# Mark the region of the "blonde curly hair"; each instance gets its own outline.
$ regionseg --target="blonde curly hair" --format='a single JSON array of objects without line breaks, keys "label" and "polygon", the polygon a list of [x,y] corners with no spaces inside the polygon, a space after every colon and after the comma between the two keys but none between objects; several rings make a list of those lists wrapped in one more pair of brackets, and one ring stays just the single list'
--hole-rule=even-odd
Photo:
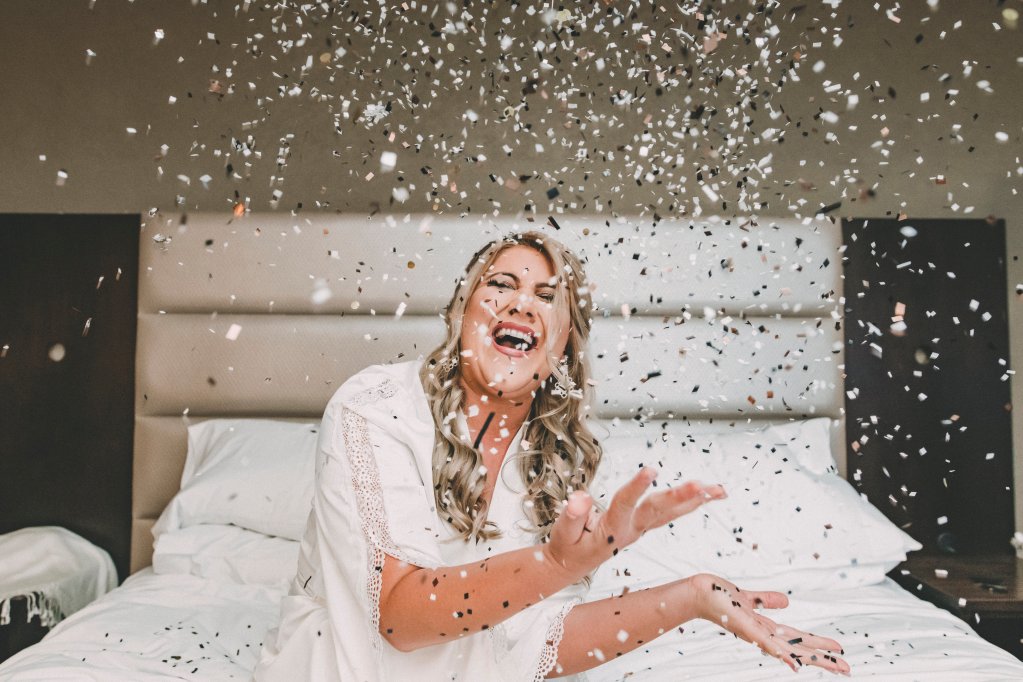
[{"label": "blonde curly hair", "polygon": [[460,380],[461,335],[463,315],[471,295],[483,281],[490,266],[501,252],[514,246],[529,246],[544,255],[558,278],[553,305],[569,311],[570,331],[563,358],[556,358],[550,345],[554,335],[548,335],[545,347],[552,372],[536,392],[526,422],[526,427],[516,459],[526,490],[523,511],[534,526],[539,540],[546,538],[564,500],[573,491],[588,488],[600,461],[603,451],[587,425],[587,414],[592,395],[587,347],[591,325],[589,291],[582,262],[561,243],[540,232],[532,231],[496,239],[479,250],[471,259],[446,309],[447,339],[428,356],[419,373],[432,413],[436,429],[433,469],[435,500],[441,515],[465,539],[488,540],[501,536],[495,525],[487,520],[487,504],[483,498],[486,474],[480,474],[482,455],[452,432],[449,416],[466,407]]}]

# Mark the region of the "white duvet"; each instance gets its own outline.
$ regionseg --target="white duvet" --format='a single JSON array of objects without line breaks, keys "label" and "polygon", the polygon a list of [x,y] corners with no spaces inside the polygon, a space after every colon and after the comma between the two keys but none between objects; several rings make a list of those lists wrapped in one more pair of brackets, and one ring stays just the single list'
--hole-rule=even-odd
[{"label": "white duvet", "polygon": [[[147,570],[132,577],[121,587],[64,621],[42,642],[0,665],[0,680],[56,680],[139,681],[179,679],[206,680],[248,679],[265,633],[277,617],[281,588],[223,582],[189,575],[156,575]],[[853,677],[886,680],[1023,680],[1023,664],[1007,653],[985,642],[959,619],[910,595],[890,580],[877,585],[837,591],[815,591],[795,596],[779,620],[801,628],[837,638],[845,647],[845,659],[851,664]],[[733,680],[738,681],[831,678],[830,674],[806,667],[796,676],[780,663],[704,621],[694,621],[638,650],[589,672],[587,682],[627,679],[631,682],[679,680]]]},{"label": "white duvet", "polygon": [[129,578],[123,585],[57,625],[42,642],[19,653],[0,666],[0,680],[93,680],[100,682],[184,679],[201,680],[248,680],[256,662],[264,634],[278,615],[278,602],[285,590],[275,587],[221,582],[189,575],[156,575],[148,568]]}]

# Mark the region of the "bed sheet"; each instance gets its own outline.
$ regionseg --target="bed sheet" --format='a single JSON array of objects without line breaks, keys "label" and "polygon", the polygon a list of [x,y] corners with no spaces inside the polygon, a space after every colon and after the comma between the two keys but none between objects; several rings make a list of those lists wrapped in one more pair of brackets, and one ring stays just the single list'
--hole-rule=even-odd
[{"label": "bed sheet", "polygon": [[[103,680],[248,680],[265,633],[277,620],[281,588],[223,583],[187,575],[156,575],[147,570],[130,578],[125,584],[61,623],[43,642],[0,664],[0,680]],[[791,597],[790,606],[778,615],[780,621],[841,640],[854,678],[900,681],[1023,680],[1023,663],[983,640],[963,621],[909,594],[890,579],[881,584],[846,590],[809,592]],[[833,678],[832,674],[806,667],[796,677],[784,665],[705,621],[694,621],[636,650],[587,673],[586,682],[704,680],[754,681]]]},{"label": "bed sheet", "polygon": [[[782,622],[816,634],[833,637],[845,647],[844,659],[850,664],[852,679],[868,678],[896,682],[910,681],[1023,680],[1023,662],[979,637],[966,623],[949,613],[911,595],[889,578],[882,583],[853,589],[809,592],[790,596],[790,607],[777,612],[765,612]],[[837,679],[835,675],[809,666],[794,674],[779,662],[706,621],[698,620],[685,624],[681,634],[676,630],[587,674],[587,682],[608,682],[626,679],[630,682],[690,680],[726,680],[733,682],[821,679]]]},{"label": "bed sheet", "polygon": [[279,618],[279,601],[284,592],[280,587],[224,583],[188,575],[156,575],[148,568],[126,580],[124,584],[57,625],[41,643],[20,652],[0,666],[0,678],[3,682],[27,680],[148,681],[178,679],[209,680],[250,680],[266,630]]}]

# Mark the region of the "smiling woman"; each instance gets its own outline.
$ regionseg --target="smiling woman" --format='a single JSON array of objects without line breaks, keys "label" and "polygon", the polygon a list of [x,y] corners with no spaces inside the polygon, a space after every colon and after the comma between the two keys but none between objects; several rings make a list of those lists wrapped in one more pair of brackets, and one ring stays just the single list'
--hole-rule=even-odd
[{"label": "smiling woman", "polygon": [[779,625],[756,611],[788,604],[782,593],[742,591],[724,579],[701,574],[613,598],[584,602],[591,572],[648,532],[725,495],[721,486],[692,482],[647,494],[657,472],[644,467],[615,494],[605,513],[596,509],[587,491],[603,452],[586,424],[591,390],[587,351],[592,307],[582,263],[559,242],[532,231],[495,240],[474,255],[446,310],[447,339],[423,361],[370,367],[347,380],[325,409],[318,448],[316,489],[291,592],[282,602],[280,626],[268,634],[255,675],[256,680],[450,680],[454,679],[535,680],[584,671],[627,652],[693,618],[710,619],[795,669],[804,664],[846,673],[849,666],[829,652],[840,650],[837,642]]},{"label": "smiling woman", "polygon": [[[583,418],[590,373],[586,350],[591,326],[589,292],[581,262],[558,242],[534,231],[493,241],[473,257],[448,306],[448,340],[429,356],[420,374],[438,430],[434,463],[439,481],[451,484],[435,488],[438,507],[448,512],[451,524],[466,539],[492,537],[485,512],[509,444],[501,429],[514,433],[524,425],[523,439],[528,447],[520,447],[518,470],[527,486],[527,515],[538,529],[548,529],[570,491],[585,488],[595,473],[602,452]],[[449,415],[465,411],[469,442],[443,425],[450,423]],[[492,415],[498,417],[497,429],[485,428]],[[566,400],[567,388],[572,387],[572,399]],[[480,464],[489,474],[477,475]],[[566,470],[565,462],[576,463]]]}]

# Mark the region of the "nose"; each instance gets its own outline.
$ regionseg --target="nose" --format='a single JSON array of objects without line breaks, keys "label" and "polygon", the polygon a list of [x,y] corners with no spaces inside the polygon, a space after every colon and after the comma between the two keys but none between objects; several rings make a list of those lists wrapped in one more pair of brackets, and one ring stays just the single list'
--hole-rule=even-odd
[{"label": "nose", "polygon": [[535,304],[536,298],[534,294],[528,293],[519,293],[514,301],[513,305],[508,314],[520,313],[529,318],[535,317]]}]

